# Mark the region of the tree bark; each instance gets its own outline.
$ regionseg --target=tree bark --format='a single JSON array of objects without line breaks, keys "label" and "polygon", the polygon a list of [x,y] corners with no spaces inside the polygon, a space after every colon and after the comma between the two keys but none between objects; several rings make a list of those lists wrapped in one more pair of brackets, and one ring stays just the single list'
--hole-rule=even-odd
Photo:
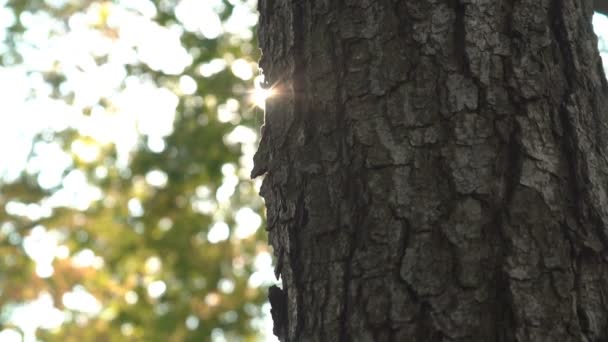
[{"label": "tree bark", "polygon": [[284,341],[608,341],[608,116],[607,107],[608,89],[591,24],[593,1],[572,0],[261,0],[259,34],[263,55],[261,63],[267,82],[277,92],[267,103],[263,133],[252,176],[266,174],[261,191],[267,206],[269,238],[277,260],[276,270],[284,286],[270,291],[276,334]]},{"label": "tree bark", "polygon": [[595,11],[604,15],[608,15],[608,0],[594,0],[594,11]]}]

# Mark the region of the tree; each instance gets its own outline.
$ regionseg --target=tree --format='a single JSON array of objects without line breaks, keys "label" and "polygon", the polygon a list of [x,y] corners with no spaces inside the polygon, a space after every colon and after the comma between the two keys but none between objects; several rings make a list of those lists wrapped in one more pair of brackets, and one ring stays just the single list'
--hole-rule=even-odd
[{"label": "tree", "polygon": [[258,340],[265,294],[265,265],[270,257],[261,224],[261,203],[248,176],[256,135],[252,127],[260,125],[246,89],[251,88],[257,61],[253,27],[257,18],[252,0],[54,1],[0,0],[0,156],[0,341],[66,341],[157,341]]},{"label": "tree", "polygon": [[601,13],[605,15],[608,15],[608,1],[606,0],[594,0],[594,10],[599,13]]},{"label": "tree", "polygon": [[285,1],[263,0],[259,4],[261,63],[267,81],[277,94],[267,102],[264,131],[251,176],[266,174],[261,192],[266,201],[269,239],[277,259],[276,273],[282,277],[283,289],[273,288],[270,296],[276,333],[282,341],[604,341],[608,339],[608,126],[608,88],[591,25],[592,1],[563,0],[441,1],[435,0]]}]

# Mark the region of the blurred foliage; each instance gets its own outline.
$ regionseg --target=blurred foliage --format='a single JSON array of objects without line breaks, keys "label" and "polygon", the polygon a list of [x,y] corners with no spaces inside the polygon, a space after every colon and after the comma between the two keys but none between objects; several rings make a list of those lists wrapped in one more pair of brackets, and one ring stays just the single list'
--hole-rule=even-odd
[{"label": "blurred foliage", "polygon": [[[23,120],[27,139],[13,142],[5,140],[3,154],[15,153],[0,166],[0,331],[23,334],[24,340],[63,341],[252,341],[260,339],[261,320],[270,260],[262,227],[263,206],[248,175],[262,112],[252,104],[248,91],[253,88],[258,50],[255,45],[255,3],[242,0],[124,0],[106,1],[84,0],[0,0],[1,78],[16,70],[25,75],[28,106],[10,105],[13,82],[0,87],[1,120]],[[27,152],[20,165],[18,151]]]},{"label": "blurred foliage", "polygon": [[263,228],[263,205],[256,193],[259,184],[250,181],[248,176],[262,114],[252,101],[250,92],[261,79],[254,76],[259,51],[255,45],[255,2],[250,0],[0,0],[0,154],[4,157],[0,165],[0,340],[51,341],[246,341],[262,340],[261,333],[265,289],[273,274]]}]

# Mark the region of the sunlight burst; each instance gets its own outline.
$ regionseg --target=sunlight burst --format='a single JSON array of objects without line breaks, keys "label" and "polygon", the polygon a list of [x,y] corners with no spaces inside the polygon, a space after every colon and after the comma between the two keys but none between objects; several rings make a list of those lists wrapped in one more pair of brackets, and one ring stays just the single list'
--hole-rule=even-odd
[{"label": "sunlight burst", "polygon": [[254,85],[253,89],[249,92],[250,96],[250,101],[253,105],[259,107],[257,108],[265,109],[265,103],[267,99],[277,94],[276,88],[273,86],[266,88],[263,87],[264,81],[264,75],[259,75],[254,78]]},{"label": "sunlight burst", "polygon": [[272,88],[266,89],[260,87],[256,87],[252,92],[251,98],[253,103],[258,107],[262,109],[265,109],[265,104],[266,100],[275,94],[275,92]]}]

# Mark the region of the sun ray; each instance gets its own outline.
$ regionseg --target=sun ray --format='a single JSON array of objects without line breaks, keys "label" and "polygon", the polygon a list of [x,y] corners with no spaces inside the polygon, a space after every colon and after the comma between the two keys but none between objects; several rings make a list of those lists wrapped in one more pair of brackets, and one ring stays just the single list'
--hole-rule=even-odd
[{"label": "sun ray", "polygon": [[276,95],[277,93],[276,87],[272,86],[266,88],[262,86],[264,82],[263,76],[257,76],[254,81],[254,88],[249,92],[250,96],[250,100],[253,105],[261,109],[265,109],[265,104],[267,99],[271,97]]}]

